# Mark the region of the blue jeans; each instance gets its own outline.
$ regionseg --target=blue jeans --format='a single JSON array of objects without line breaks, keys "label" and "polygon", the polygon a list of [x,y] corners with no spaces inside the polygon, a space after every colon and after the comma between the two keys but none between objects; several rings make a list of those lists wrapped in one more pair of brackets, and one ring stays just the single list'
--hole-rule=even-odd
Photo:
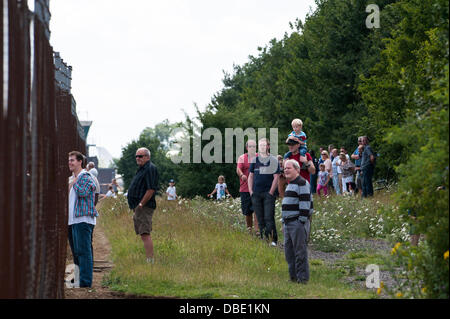
[{"label": "blue jeans", "polygon": [[260,231],[261,237],[262,239],[264,233],[265,237],[270,239],[276,243],[278,239],[277,236],[276,226],[274,217],[275,211],[275,196],[271,196],[269,192],[253,192],[252,196],[251,196],[253,208],[255,212],[257,219]]},{"label": "blue jeans", "polygon": [[372,180],[374,169],[375,168],[371,165],[368,166],[362,169],[362,197],[374,196],[373,195],[373,189]]},{"label": "blue jeans", "polygon": [[80,271],[80,287],[92,287],[93,269],[93,261],[92,248],[91,244],[94,225],[85,223],[72,224],[72,237],[74,256],[74,262],[78,263]]},{"label": "blue jeans", "polygon": [[336,194],[338,194],[338,196],[341,192],[340,193],[339,179],[339,175],[337,173],[333,173],[332,182],[333,180],[333,187],[335,190]]}]

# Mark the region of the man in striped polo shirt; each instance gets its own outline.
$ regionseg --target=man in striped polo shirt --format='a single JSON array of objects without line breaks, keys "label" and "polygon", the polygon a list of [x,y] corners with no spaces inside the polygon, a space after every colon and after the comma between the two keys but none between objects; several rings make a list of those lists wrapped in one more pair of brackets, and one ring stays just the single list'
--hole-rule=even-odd
[{"label": "man in striped polo shirt", "polygon": [[284,164],[284,173],[286,178],[289,183],[285,191],[285,195],[282,202],[282,216],[285,241],[284,242],[285,255],[288,266],[291,281],[306,284],[309,279],[309,268],[307,248],[307,243],[309,235],[311,218],[313,211],[313,200],[309,182],[300,176],[300,164],[295,160],[289,159]]}]

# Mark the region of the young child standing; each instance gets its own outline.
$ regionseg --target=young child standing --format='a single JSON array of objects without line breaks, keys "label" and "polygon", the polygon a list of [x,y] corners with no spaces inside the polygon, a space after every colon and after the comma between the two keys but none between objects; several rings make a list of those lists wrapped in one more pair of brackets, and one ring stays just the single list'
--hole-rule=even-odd
[{"label": "young child standing", "polygon": [[[303,130],[302,131],[303,123],[300,119],[294,119],[291,124],[293,129],[293,130],[288,136],[288,140],[290,136],[291,137],[294,137],[298,141],[300,145],[299,150],[300,155],[302,156],[306,156],[307,150],[307,146],[306,141],[307,143],[307,137]],[[288,158],[291,154],[291,152],[287,152],[289,153],[285,154],[284,158]]]},{"label": "young child standing", "polygon": [[323,192],[325,196],[326,196],[328,192],[327,190],[327,186],[330,178],[329,174],[325,169],[325,164],[323,163],[322,162],[319,166],[320,172],[319,170],[318,177],[318,181],[317,188],[316,190],[318,195],[321,196],[321,192],[320,192],[323,188]]},{"label": "young child standing", "polygon": [[209,195],[208,193],[208,197],[213,197],[211,196],[215,193],[217,193],[217,200],[220,200],[225,198],[225,193],[232,197],[227,188],[227,185],[226,185],[224,176],[220,175],[218,178],[218,182],[216,185],[214,190]]},{"label": "young child standing", "polygon": [[172,178],[169,182],[169,186],[166,191],[168,201],[169,200],[176,200],[177,197],[176,192],[176,187],[174,186],[175,184],[173,179]]}]

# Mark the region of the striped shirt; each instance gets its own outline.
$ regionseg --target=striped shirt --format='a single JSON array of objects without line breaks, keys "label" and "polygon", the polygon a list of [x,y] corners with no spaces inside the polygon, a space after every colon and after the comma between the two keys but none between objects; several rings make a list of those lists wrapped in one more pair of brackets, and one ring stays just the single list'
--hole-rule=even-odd
[{"label": "striped shirt", "polygon": [[98,212],[96,211],[94,202],[95,198],[96,185],[93,179],[90,174],[83,170],[79,175],[77,181],[73,186],[73,190],[75,191],[77,197],[75,204],[75,217],[87,216],[96,217],[98,216]]},{"label": "striped shirt", "polygon": [[305,219],[312,215],[313,211],[313,198],[311,195],[311,191],[309,182],[299,175],[297,178],[290,182],[287,186],[285,191],[285,195],[282,202],[282,216],[283,220],[302,216]]}]

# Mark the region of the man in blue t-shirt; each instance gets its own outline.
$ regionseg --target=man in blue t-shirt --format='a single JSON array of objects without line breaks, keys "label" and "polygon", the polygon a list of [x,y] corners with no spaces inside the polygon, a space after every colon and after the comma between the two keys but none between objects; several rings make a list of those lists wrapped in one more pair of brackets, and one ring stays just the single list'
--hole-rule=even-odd
[{"label": "man in blue t-shirt", "polygon": [[365,135],[363,138],[364,149],[363,153],[361,157],[361,171],[363,180],[362,181],[362,197],[373,196],[373,190],[372,179],[374,171],[375,163],[375,155],[370,146],[368,138]]},{"label": "man in blue t-shirt", "polygon": [[276,157],[269,154],[270,144],[269,139],[263,138],[258,141],[258,156],[253,159],[250,165],[248,181],[249,191],[252,201],[253,208],[257,217],[261,238],[264,234],[267,239],[271,239],[271,245],[276,247],[278,241],[274,217],[275,209],[275,198],[274,193],[277,188],[280,169],[278,161]]},{"label": "man in blue t-shirt", "polygon": [[358,137],[358,146],[351,156],[351,158],[355,160],[356,183],[357,191],[361,191],[361,195],[362,193],[362,183],[361,166],[361,162],[362,154],[364,149],[363,140],[363,136],[359,136],[361,137]]}]

